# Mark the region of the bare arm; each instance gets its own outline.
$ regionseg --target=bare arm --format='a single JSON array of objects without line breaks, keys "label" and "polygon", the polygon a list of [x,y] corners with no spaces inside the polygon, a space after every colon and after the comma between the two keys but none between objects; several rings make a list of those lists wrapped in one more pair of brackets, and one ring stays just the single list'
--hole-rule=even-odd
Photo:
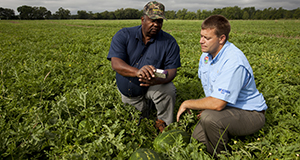
[{"label": "bare arm", "polygon": [[171,82],[175,77],[177,72],[177,71],[176,67],[175,69],[166,69],[168,72],[168,74],[166,78],[165,79],[161,78],[156,78],[154,77],[150,79],[144,79],[140,78],[139,81],[144,83],[141,83],[141,86],[148,86],[160,84],[163,84]]},{"label": "bare arm", "polygon": [[156,69],[154,66],[150,65],[146,65],[144,66],[140,69],[133,67],[129,65],[121,59],[120,58],[112,57],[111,60],[112,69],[119,73],[121,75],[127,77],[138,77],[140,82],[144,82],[139,85],[144,86],[148,86],[160,84],[168,83],[172,81],[175,77],[177,72],[177,69],[167,69],[168,73],[168,75],[166,79],[159,78],[155,78],[155,76],[154,74]]},{"label": "bare arm", "polygon": [[112,57],[111,60],[111,65],[113,70],[114,70],[121,75],[127,77],[137,77],[137,75],[138,69],[129,65],[121,59],[120,58]]},{"label": "bare arm", "polygon": [[203,110],[208,109],[220,111],[221,110],[227,105],[227,102],[213,97],[204,97],[206,98],[191,100],[187,100],[182,103],[178,111],[177,116],[177,123],[179,120],[180,116],[183,112],[187,110],[189,113],[189,109],[196,110]]}]

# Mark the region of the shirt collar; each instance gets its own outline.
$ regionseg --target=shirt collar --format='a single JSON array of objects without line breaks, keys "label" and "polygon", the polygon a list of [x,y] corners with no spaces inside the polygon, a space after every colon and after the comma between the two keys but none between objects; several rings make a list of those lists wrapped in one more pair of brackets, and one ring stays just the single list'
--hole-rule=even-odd
[{"label": "shirt collar", "polygon": [[[136,34],[136,39],[143,41],[141,40],[143,40],[142,37],[143,37],[142,32],[142,25],[140,25],[138,29],[138,32]],[[155,40],[159,35],[160,33],[161,35],[162,30],[160,30],[158,34],[156,36],[152,37],[148,43],[151,42],[149,43],[153,43]]]},{"label": "shirt collar", "polygon": [[223,54],[225,49],[229,44],[229,43],[227,40],[226,42],[215,58],[211,61],[211,64],[213,64],[217,62],[221,57]]}]

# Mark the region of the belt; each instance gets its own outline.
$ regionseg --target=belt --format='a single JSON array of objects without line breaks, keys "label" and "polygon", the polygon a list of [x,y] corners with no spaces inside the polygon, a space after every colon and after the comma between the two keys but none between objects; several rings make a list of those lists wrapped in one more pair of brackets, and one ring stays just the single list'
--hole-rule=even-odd
[{"label": "belt", "polygon": [[264,114],[265,114],[265,110],[261,110],[263,111],[257,111]]}]

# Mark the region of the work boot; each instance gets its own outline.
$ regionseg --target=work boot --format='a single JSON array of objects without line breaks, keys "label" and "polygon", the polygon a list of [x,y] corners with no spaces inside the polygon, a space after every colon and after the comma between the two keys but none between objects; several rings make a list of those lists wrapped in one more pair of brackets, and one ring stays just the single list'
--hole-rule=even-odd
[{"label": "work boot", "polygon": [[162,133],[166,126],[166,123],[162,120],[158,119],[156,122],[155,127],[160,131],[158,132]]}]

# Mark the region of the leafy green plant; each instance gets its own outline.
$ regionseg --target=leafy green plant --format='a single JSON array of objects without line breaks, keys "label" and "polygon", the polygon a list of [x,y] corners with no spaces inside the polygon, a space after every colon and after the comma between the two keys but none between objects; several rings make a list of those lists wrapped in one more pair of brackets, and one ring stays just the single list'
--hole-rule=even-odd
[{"label": "leafy green plant", "polygon": [[[141,125],[137,126],[140,113],[132,106],[122,104],[119,92],[116,90],[115,73],[111,68],[110,62],[106,58],[113,35],[121,28],[139,25],[141,21],[135,20],[105,21],[69,20],[28,21],[24,20],[13,23],[1,19],[0,25],[0,159],[128,159],[133,152],[140,148],[146,148],[153,149],[153,140],[159,135],[154,127],[155,116],[142,120]],[[242,50],[247,57],[253,69],[257,86],[259,90],[264,96],[269,108],[266,113],[266,124],[258,133],[244,137],[233,137],[228,147],[228,151],[220,155],[222,159],[299,159],[300,149],[299,117],[300,107],[299,64],[300,34],[298,28],[300,22],[296,20],[279,20],[275,21],[231,21],[232,29],[229,40]],[[173,82],[177,89],[177,96],[174,117],[180,105],[184,100],[205,97],[197,74],[199,58],[201,54],[201,47],[199,43],[199,37],[201,21],[167,20],[164,24],[163,29],[175,37],[181,49],[181,58],[182,66],[178,70],[177,75]],[[189,144],[183,146],[182,139],[178,138],[173,146],[168,146],[168,151],[162,155],[166,159],[208,159],[213,158],[206,151],[205,146],[193,139]],[[175,129],[184,130],[191,134],[197,122],[196,111],[191,114],[183,114],[180,121],[172,123],[166,130]]]}]

